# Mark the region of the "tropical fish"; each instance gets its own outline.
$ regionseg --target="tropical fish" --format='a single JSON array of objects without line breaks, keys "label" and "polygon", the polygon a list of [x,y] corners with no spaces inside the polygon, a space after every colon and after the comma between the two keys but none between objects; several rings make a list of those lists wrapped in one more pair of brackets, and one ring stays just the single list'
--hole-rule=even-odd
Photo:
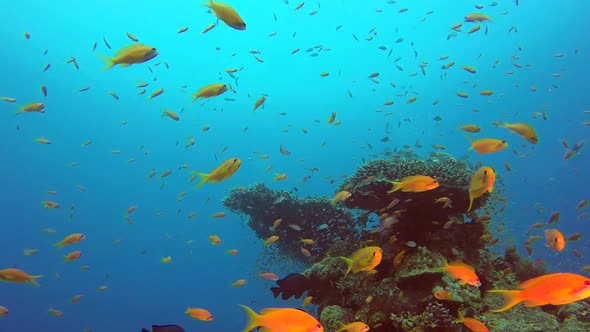
[{"label": "tropical fish", "polygon": [[566,244],[566,240],[564,236],[559,230],[555,229],[548,229],[550,230],[545,230],[545,234],[546,246],[556,251],[560,252],[564,249]]},{"label": "tropical fish", "polygon": [[193,318],[197,320],[206,321],[212,321],[214,317],[213,316],[210,312],[204,309],[196,308],[187,308],[187,309],[184,314],[187,314]]},{"label": "tropical fish", "polygon": [[199,89],[196,93],[192,94],[193,99],[192,102],[194,103],[197,99],[202,98],[207,98],[219,96],[228,90],[228,86],[226,84],[220,83],[215,83],[203,87]]},{"label": "tropical fish", "polygon": [[0,281],[12,282],[19,283],[24,283],[28,282],[36,286],[40,285],[35,281],[39,278],[43,277],[42,275],[32,276],[21,270],[13,268],[8,268],[6,269],[0,270]]},{"label": "tropical fish", "polygon": [[283,300],[287,300],[293,296],[297,299],[301,297],[304,292],[309,290],[311,286],[310,280],[306,276],[296,273],[292,273],[294,274],[290,274],[284,278],[276,281],[278,287],[274,287],[270,288],[273,294],[274,298],[276,298],[280,295]]},{"label": "tropical fish", "polygon": [[473,176],[470,183],[469,194],[469,198],[470,202],[467,211],[468,213],[471,209],[474,199],[479,197],[483,195],[484,193],[489,192],[489,193],[493,192],[496,177],[495,172],[491,167],[484,166],[479,169]]},{"label": "tropical fish", "polygon": [[350,192],[346,191],[341,191],[337,193],[331,200],[332,203],[337,203],[345,200],[348,198],[352,195]]},{"label": "tropical fish", "polygon": [[443,265],[435,270],[440,270],[445,271],[455,278],[460,280],[459,284],[464,283],[477,287],[481,286],[480,280],[476,274],[475,269],[471,266],[459,261],[448,263],[443,257]]},{"label": "tropical fish", "polygon": [[84,235],[80,233],[75,233],[67,236],[61,241],[57,243],[56,243],[52,245],[58,249],[58,250],[62,248],[63,246],[68,245],[76,244],[85,239]]},{"label": "tropical fish", "polygon": [[213,11],[214,15],[229,26],[235,29],[240,30],[246,30],[246,24],[240,16],[235,9],[228,5],[220,2],[213,2],[213,0],[210,0],[209,3],[204,3],[203,5],[207,6]]},{"label": "tropical fish", "polygon": [[471,143],[470,150],[472,149],[476,151],[477,153],[482,154],[492,153],[500,151],[504,149],[508,146],[508,143],[504,140],[497,139],[493,138],[485,138],[476,140],[472,140],[469,136],[468,138]]},{"label": "tropical fish", "polygon": [[156,48],[138,43],[133,44],[123,48],[116,52],[114,57],[110,58],[106,56],[98,54],[97,55],[105,61],[107,65],[102,69],[107,70],[114,66],[119,65],[122,67],[126,67],[135,64],[143,63],[152,59],[158,55]]},{"label": "tropical fish", "polygon": [[525,123],[504,123],[499,125],[500,127],[509,129],[518,134],[523,138],[532,144],[536,144],[540,141],[537,134],[533,127]]},{"label": "tropical fish", "polygon": [[434,179],[428,176],[420,175],[416,175],[412,176],[408,176],[403,178],[399,182],[393,181],[387,181],[392,184],[393,184],[393,188],[386,193],[392,193],[401,190],[404,192],[422,192],[438,188],[440,184]]},{"label": "tropical fish", "polygon": [[350,272],[356,273],[363,271],[370,271],[374,269],[381,262],[382,258],[383,251],[380,247],[374,246],[359,249],[352,254],[350,258],[341,256],[339,257],[347,263],[347,270],[345,276]]},{"label": "tropical fish", "polygon": [[247,306],[242,305],[240,306],[246,310],[248,317],[248,323],[244,331],[251,331],[260,326],[262,331],[286,331],[324,332],[324,328],[314,317],[302,310],[291,308],[268,308],[261,310],[260,315]]},{"label": "tropical fish", "polygon": [[511,308],[521,302],[524,302],[525,307],[535,307],[549,304],[554,305],[562,305],[585,299],[590,297],[590,278],[584,276],[571,273],[556,273],[545,275],[527,280],[517,286],[518,290],[491,290],[488,292],[501,293],[504,298],[504,306],[495,310],[490,310],[493,312],[502,312]]},{"label": "tropical fish", "polygon": [[241,160],[237,158],[230,158],[213,170],[208,174],[195,172],[194,171],[192,173],[197,175],[202,178],[200,182],[195,186],[195,190],[204,184],[209,183],[215,184],[221,181],[229,178],[238,170],[241,165]]},{"label": "tropical fish", "polygon": [[370,330],[370,327],[366,324],[362,322],[358,321],[359,322],[354,322],[344,325],[344,324],[340,322],[341,327],[336,332],[346,331],[347,332],[366,332]]},{"label": "tropical fish", "polygon": [[[152,325],[152,332],[185,332],[185,330],[181,327],[177,325]],[[141,332],[151,332],[146,329],[142,328]]]},{"label": "tropical fish", "polygon": [[474,332],[489,332],[489,329],[480,321],[476,319],[472,318],[465,318],[461,312],[459,312],[458,319],[454,322],[462,323],[469,329]]}]

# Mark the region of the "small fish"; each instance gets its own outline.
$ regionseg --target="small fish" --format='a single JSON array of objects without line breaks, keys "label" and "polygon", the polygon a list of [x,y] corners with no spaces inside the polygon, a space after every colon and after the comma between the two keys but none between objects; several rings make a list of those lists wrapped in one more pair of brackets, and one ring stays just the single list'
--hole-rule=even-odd
[{"label": "small fish", "polygon": [[184,314],[188,314],[191,317],[197,320],[204,321],[213,321],[214,318],[212,314],[208,311],[204,309],[196,308],[187,308],[187,309]]},{"label": "small fish", "polygon": [[416,175],[412,176],[408,176],[403,178],[399,182],[393,181],[387,181],[392,184],[393,184],[393,188],[387,192],[390,194],[399,190],[401,190],[404,192],[422,192],[432,190],[437,188],[441,185],[436,180],[428,176],[420,175]]},{"label": "small fish", "polygon": [[443,264],[441,267],[434,269],[437,270],[446,271],[450,275],[455,278],[460,280],[460,283],[465,283],[473,286],[480,287],[481,285],[480,279],[477,276],[473,267],[464,263],[457,261],[449,264],[443,257]]},{"label": "small fish", "polygon": [[339,256],[347,263],[347,270],[345,276],[351,271],[354,273],[365,271],[370,271],[374,269],[381,262],[382,258],[383,251],[380,247],[374,246],[362,248],[356,251],[349,257]]}]

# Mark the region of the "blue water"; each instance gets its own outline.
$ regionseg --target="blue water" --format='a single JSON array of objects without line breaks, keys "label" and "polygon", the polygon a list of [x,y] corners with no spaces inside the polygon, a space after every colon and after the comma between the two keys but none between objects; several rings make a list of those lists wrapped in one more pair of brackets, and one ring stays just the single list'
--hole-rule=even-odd
[{"label": "blue water", "polygon": [[[345,174],[350,175],[366,160],[420,140],[419,155],[428,155],[434,144],[444,144],[448,153],[492,166],[503,179],[508,207],[493,223],[506,222],[501,244],[516,243],[521,251],[527,228],[535,222],[546,222],[552,211],[561,211],[561,223],[554,225],[567,235],[581,231],[585,236],[559,253],[552,252],[540,242],[534,245],[533,259],[545,259],[550,270],[580,272],[580,267],[589,263],[587,219],[579,220],[575,204],[589,198],[586,150],[565,161],[561,138],[573,144],[589,136],[582,122],[590,120],[590,96],[586,90],[590,71],[586,16],[590,5],[582,1],[521,1],[519,8],[510,0],[480,10],[494,19],[471,36],[465,32],[475,24],[463,23],[462,32],[447,41],[451,26],[476,10],[472,1],[398,1],[398,5],[379,1],[307,1],[304,7],[294,12],[295,1],[231,1],[247,24],[247,31],[237,31],[222,23],[202,36],[200,31],[216,20],[199,1],[115,1],[87,2],[65,1],[23,1],[4,4],[0,31],[0,95],[18,99],[16,104],[0,102],[0,174],[3,191],[0,207],[2,224],[0,269],[15,266],[41,278],[40,287],[2,282],[0,303],[10,310],[9,316],[0,318],[0,331],[82,331],[86,326],[94,331],[137,331],[152,324],[180,324],[188,331],[239,331],[247,322],[239,303],[258,309],[271,306],[300,306],[300,301],[274,301],[268,288],[273,284],[257,276],[268,268],[279,275],[300,271],[268,253],[246,224],[230,212],[225,219],[212,219],[209,215],[224,210],[220,200],[236,185],[248,186],[260,182],[278,190],[297,188],[300,195],[332,195]],[[96,53],[110,56],[131,42],[124,32],[133,33],[143,43],[157,48],[160,54],[148,63],[101,71],[103,63]],[[242,158],[243,166],[231,179],[193,191],[188,170],[208,172],[229,157]],[[457,126],[474,122],[483,128],[478,137],[500,137],[509,141],[509,149],[492,155],[476,155]],[[534,147],[510,131],[490,125],[491,121],[528,122],[536,128],[541,142]],[[70,248],[57,252],[50,245],[77,231],[86,235],[86,241],[71,247],[84,253],[79,262],[63,263],[62,257]],[[232,85],[236,92],[190,105],[190,94],[205,85],[220,82]],[[183,313],[188,306],[208,309],[215,317],[214,322],[198,322]],[[17,107],[32,102],[46,103],[46,113],[13,115]],[[179,113],[179,123],[160,116],[163,107]],[[43,210],[39,201],[53,199],[62,206],[55,210]],[[224,71],[228,67],[240,68],[238,86]],[[206,240],[209,234],[219,234],[223,244],[215,248]],[[252,113],[253,103],[263,94],[267,95],[265,106]],[[129,225],[122,216],[131,205],[138,205]],[[314,166],[320,169],[305,185],[299,182]],[[305,49],[321,44],[325,48],[314,58]],[[150,82],[146,95],[137,95],[139,81]],[[456,62],[441,81],[441,66],[452,60]],[[161,86],[166,93],[148,102],[147,96]],[[338,127],[325,124],[332,111],[337,113]],[[237,279],[247,279],[249,284],[235,289],[229,285]],[[272,182],[275,173],[288,173],[287,181]],[[64,311],[60,319],[46,313],[50,307]],[[76,294],[85,295],[80,302],[68,305],[67,301]],[[37,255],[23,256],[22,249],[39,248]],[[53,143],[46,146],[32,141],[45,136]],[[264,63],[257,62],[248,50],[258,50]],[[478,68],[474,75],[462,70],[464,64]],[[492,97],[478,96],[482,89],[495,90]],[[80,67],[79,71],[65,61],[74,56]],[[547,120],[530,116],[534,112],[547,112]],[[461,100],[454,93],[464,90],[471,97]],[[279,153],[280,144],[293,153],[289,157]],[[170,265],[160,264],[160,257],[171,255]],[[161,180],[158,175],[168,168],[173,174]],[[224,252],[234,247],[241,251],[237,257]],[[571,253],[574,248],[586,254],[581,260]],[[48,97],[41,96],[39,85],[47,85]],[[45,227],[57,230],[52,236],[39,231]],[[378,71],[378,85],[366,77]],[[365,40],[373,27],[377,33],[372,41]],[[427,60],[425,77],[417,65]],[[197,144],[183,148],[192,134]],[[146,178],[153,168],[159,172],[152,180]],[[175,32],[185,25],[190,29],[181,35]],[[512,164],[512,172],[504,171],[504,162]],[[418,99],[410,105],[404,102],[413,95]],[[188,192],[180,203],[176,199],[182,191]],[[386,100],[395,100],[394,106],[382,106]],[[96,292],[101,284],[109,287],[105,292]],[[270,155],[270,160],[260,159],[257,153]],[[68,219],[70,206],[75,206],[72,219]],[[94,142],[85,148],[80,147],[87,139]],[[186,218],[191,211],[198,213],[194,219]],[[114,49],[105,48],[103,36]],[[169,70],[155,62],[168,62]],[[330,185],[327,175],[339,181]],[[119,101],[107,94],[116,91]],[[392,142],[379,142],[386,135]],[[90,91],[76,92],[85,85]],[[514,25],[519,33],[508,31]]]}]

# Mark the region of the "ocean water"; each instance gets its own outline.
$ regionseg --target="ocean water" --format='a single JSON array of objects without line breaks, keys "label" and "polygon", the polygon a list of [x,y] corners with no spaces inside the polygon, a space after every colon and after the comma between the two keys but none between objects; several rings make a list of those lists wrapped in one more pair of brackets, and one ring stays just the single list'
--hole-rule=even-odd
[{"label": "ocean water", "polygon": [[[583,1],[496,1],[484,1],[482,10],[474,9],[475,1],[308,1],[297,11],[295,1],[230,1],[248,26],[241,32],[221,23],[205,34],[200,31],[217,20],[200,1],[88,1],[15,1],[4,4],[0,34],[0,96],[17,98],[16,103],[0,101],[0,172],[3,193],[0,202],[0,268],[17,267],[33,275],[44,275],[39,286],[0,283],[0,303],[11,311],[0,319],[0,331],[137,331],[152,324],[179,324],[189,331],[241,331],[247,322],[239,303],[255,308],[301,305],[299,300],[275,301],[268,288],[274,284],[257,276],[268,269],[282,276],[301,270],[301,266],[281,260],[232,212],[220,220],[209,216],[224,210],[221,201],[232,187],[263,183],[275,189],[294,190],[299,195],[332,196],[343,179],[366,161],[410,145],[420,155],[427,156],[436,144],[444,144],[446,153],[494,167],[503,181],[508,208],[493,221],[506,224],[497,251],[514,242],[523,254],[527,228],[535,222],[546,222],[553,210],[561,212],[561,221],[554,225],[566,235],[581,231],[583,240],[569,243],[562,253],[554,253],[538,241],[530,258],[545,260],[550,271],[576,272],[589,263],[587,218],[574,208],[579,201],[589,198],[588,158],[584,148],[567,161],[561,139],[573,144],[588,139],[590,100],[586,85],[590,76],[587,10],[590,5]],[[99,54],[111,56],[119,49],[133,43],[124,33],[129,32],[160,53],[147,63],[104,70]],[[474,122],[483,128],[476,137],[496,137],[508,140],[509,149],[489,155],[474,154],[458,125]],[[232,156],[242,159],[243,165],[230,179],[193,190],[190,171],[208,172]],[[508,130],[491,125],[492,121],[527,122],[537,129],[541,142],[533,146]],[[218,97],[192,103],[190,94],[201,87],[218,81],[233,88]],[[477,33],[466,33],[475,24],[463,22],[465,15],[480,11],[492,17]],[[78,231],[86,235],[85,241],[57,252],[51,245]],[[211,322],[198,322],[184,313],[187,307],[207,308],[216,318]],[[18,107],[33,102],[45,102],[45,113],[15,114]],[[80,260],[64,264],[62,256],[73,249],[84,252]],[[160,117],[164,107],[178,113],[180,121]],[[43,209],[41,200],[58,201],[60,209]],[[253,104],[262,95],[267,95],[265,105],[253,113]],[[129,225],[123,216],[132,205],[138,206]],[[223,243],[213,247],[207,239],[210,234],[218,234]],[[138,95],[137,83],[149,82],[146,94]],[[308,182],[300,183],[313,167],[320,169]],[[49,307],[63,311],[60,319],[47,314]],[[150,101],[146,98],[159,87],[166,91]],[[243,287],[230,287],[237,278],[249,280]],[[289,174],[285,181],[272,181],[276,173]],[[478,95],[483,88],[495,91],[490,98]],[[33,141],[40,136],[52,141],[48,146]],[[464,23],[455,37],[450,27],[457,23]],[[36,255],[23,256],[23,249],[39,249]],[[233,67],[241,69],[231,77],[223,70]],[[85,295],[78,303],[67,303],[76,294]],[[325,122],[336,111],[337,126]],[[460,68],[468,64],[478,70],[472,74]],[[171,264],[160,264],[162,256],[172,256]],[[189,135],[195,138],[195,145],[185,149]],[[241,251],[236,257],[225,252],[233,247]],[[249,50],[257,50],[263,62],[257,61]],[[75,56],[79,69],[65,62]],[[440,68],[451,60],[457,64],[446,70]],[[280,145],[292,153],[288,157],[279,152]],[[40,233],[40,229],[53,228],[56,234]],[[458,91],[468,92],[470,98],[458,98]],[[41,95],[40,86],[47,86],[48,96]],[[158,177],[165,170],[173,171],[167,178]],[[585,255],[580,259],[572,253],[574,248]],[[427,61],[424,75],[418,65]],[[369,74],[380,73],[372,82]],[[107,93],[116,92],[119,101]],[[380,142],[386,135],[392,142]]]}]

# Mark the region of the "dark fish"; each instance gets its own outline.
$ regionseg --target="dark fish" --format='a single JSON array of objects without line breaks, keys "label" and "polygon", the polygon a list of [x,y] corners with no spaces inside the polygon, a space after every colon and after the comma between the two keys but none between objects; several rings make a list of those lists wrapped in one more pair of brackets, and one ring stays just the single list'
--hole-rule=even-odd
[{"label": "dark fish", "polygon": [[[185,330],[181,327],[177,325],[152,325],[152,332],[185,332]],[[142,329],[141,332],[150,332],[146,329]]]},{"label": "dark fish", "polygon": [[273,287],[269,289],[273,292],[274,298],[276,298],[282,293],[281,299],[287,300],[293,296],[297,299],[299,299],[305,291],[309,290],[310,286],[310,282],[308,278],[301,274],[296,273],[288,275],[284,278],[277,281],[276,282],[279,287]]}]

